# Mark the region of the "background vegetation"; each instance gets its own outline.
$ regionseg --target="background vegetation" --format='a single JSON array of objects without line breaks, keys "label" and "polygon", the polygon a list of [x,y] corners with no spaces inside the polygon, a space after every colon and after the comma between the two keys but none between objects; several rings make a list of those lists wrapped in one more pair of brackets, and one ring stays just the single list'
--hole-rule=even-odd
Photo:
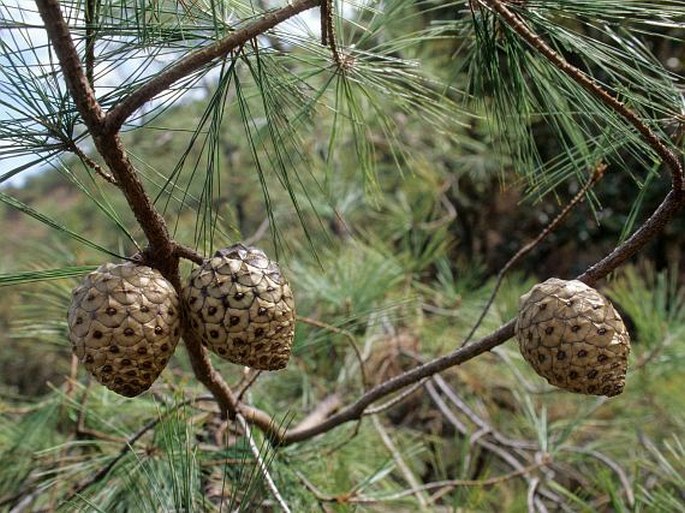
[{"label": "background vegetation", "polygon": [[[337,6],[337,54],[320,44],[310,25],[292,24],[249,41],[176,84],[123,125],[122,140],[131,161],[174,238],[204,254],[238,240],[261,246],[288,270],[300,314],[292,361],[285,371],[257,375],[215,358],[214,366],[246,403],[271,413],[284,427],[322,420],[306,416],[328,414],[401,373],[458,348],[481,316],[502,268],[521,246],[536,237],[586,183],[600,161],[608,171],[559,227],[508,273],[474,337],[483,337],[516,315],[518,296],[548,276],[574,277],[626,239],[658,204],[672,183],[662,157],[615,111],[572,81],[483,3],[393,0]],[[523,362],[514,341],[420,381],[394,401],[373,404],[359,422],[346,423],[307,441],[276,448],[254,426],[223,418],[214,397],[197,381],[182,347],[150,392],[130,401],[94,384],[71,355],[65,328],[70,291],[87,270],[145,248],[145,237],[120,190],[103,178],[108,168],[99,158],[60,75],[54,53],[35,38],[32,6],[7,4],[0,9],[0,104],[5,110],[0,157],[32,156],[44,171],[19,187],[11,182],[32,166],[10,167],[2,177],[0,284],[0,511],[447,511],[682,511],[685,504],[684,414],[685,307],[682,216],[675,218],[642,252],[600,284],[629,324],[633,345],[626,391],[614,399],[578,396],[550,388]],[[607,1],[505,2],[561,56],[636,112],[680,160],[683,141],[683,2]],[[109,109],[188,51],[231,33],[238,19],[256,19],[268,5],[238,2],[66,2],[61,3],[86,64],[89,40],[98,48],[93,74],[98,100]],[[94,5],[99,13],[89,23],[83,13]],[[182,260],[181,275],[186,277],[192,263]]]}]

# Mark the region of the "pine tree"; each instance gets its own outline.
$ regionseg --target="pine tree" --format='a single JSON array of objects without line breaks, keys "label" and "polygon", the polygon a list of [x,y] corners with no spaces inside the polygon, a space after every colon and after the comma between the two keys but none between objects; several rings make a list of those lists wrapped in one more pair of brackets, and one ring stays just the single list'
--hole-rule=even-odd
[{"label": "pine tree", "polygon": [[[36,238],[38,256],[32,260],[26,245],[17,262],[5,263],[0,285],[23,285],[26,324],[14,323],[15,337],[67,349],[70,289],[86,274],[108,260],[152,267],[182,298],[186,276],[219,249],[240,242],[260,245],[292,275],[298,330],[289,371],[266,375],[213,360],[187,315],[182,315],[176,360],[147,395],[127,401],[95,388],[74,358],[69,379],[16,423],[1,445],[3,461],[15,462],[13,478],[0,472],[0,507],[110,511],[220,511],[261,507],[297,511],[331,503],[350,505],[394,501],[406,508],[497,503],[465,492],[521,479],[510,507],[545,512],[549,506],[573,511],[573,500],[587,505],[602,493],[562,487],[555,461],[579,420],[572,420],[555,441],[546,439],[546,416],[525,393],[519,403],[540,439],[523,443],[494,431],[481,413],[461,401],[440,373],[482,358],[515,336],[515,306],[502,316],[509,272],[562,226],[586,199],[585,219],[600,216],[603,184],[609,182],[629,196],[620,235],[604,255],[573,277],[595,288],[658,238],[685,206],[682,21],[685,15],[683,1],[587,1],[477,0],[449,3],[403,0],[346,4],[300,0],[279,4],[265,2],[54,0],[18,1],[0,5],[0,130],[1,203],[46,227]],[[458,314],[450,344],[417,351],[412,325],[425,321],[426,297],[456,300],[470,276],[453,257],[451,225],[459,215],[449,199],[460,177],[470,174],[484,187],[525,189],[520,218],[545,201],[556,210],[533,241],[509,241],[516,248],[489,283]],[[378,416],[418,395],[427,396],[466,442],[461,472],[440,476],[437,462],[411,469],[411,437],[393,441]],[[301,453],[331,451],[369,415],[355,458],[366,477],[345,476],[350,493],[326,496],[299,468],[318,468]],[[613,471],[615,505],[675,505],[683,476],[666,465],[659,468],[663,488],[639,490],[607,455],[572,446]],[[15,183],[36,170],[76,190],[88,210],[78,212],[33,201]],[[657,465],[670,458],[683,465],[682,447],[676,438],[668,454],[648,447]],[[678,295],[663,283],[669,309],[680,312]],[[495,477],[479,473],[487,458],[496,458]],[[405,481],[399,490],[383,478],[393,471]],[[383,442],[383,457],[370,440],[370,431]],[[212,439],[215,459],[197,443]],[[112,420],[113,408],[126,408],[126,415]],[[455,407],[471,428],[447,412]],[[308,414],[292,403],[300,397]],[[450,490],[449,501],[434,490]]]}]

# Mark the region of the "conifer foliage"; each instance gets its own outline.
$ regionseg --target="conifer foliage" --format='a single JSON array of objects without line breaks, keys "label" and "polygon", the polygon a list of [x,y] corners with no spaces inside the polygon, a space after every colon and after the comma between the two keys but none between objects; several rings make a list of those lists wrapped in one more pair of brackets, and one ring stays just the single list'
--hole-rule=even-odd
[{"label": "conifer foliage", "polygon": [[[0,507],[13,511],[292,511],[392,504],[409,510],[445,507],[483,510],[504,504],[512,511],[643,508],[677,511],[685,454],[677,437],[656,445],[640,432],[643,454],[632,471],[610,448],[590,445],[594,410],[630,400],[631,372],[685,359],[668,341],[685,323],[678,287],[663,281],[627,287],[604,280],[610,275],[634,279],[632,263],[676,221],[685,205],[683,69],[684,1],[384,0],[358,3],[323,1],[11,0],[0,4],[0,204],[33,227],[10,261],[0,260],[0,285],[16,290],[27,321],[12,324],[12,340],[28,340],[38,348],[74,349],[70,367],[37,404],[10,395],[0,403],[0,456],[13,473],[0,472]],[[495,274],[481,271],[478,257],[463,251],[471,191],[519,204],[505,214],[534,224],[532,240],[488,232],[473,237],[507,255]],[[555,251],[593,227],[612,206],[621,228],[561,281],[515,274],[522,260],[541,247]],[[575,413],[548,412],[535,369],[557,387]],[[636,304],[653,304],[664,333],[654,342]],[[18,184],[34,172],[53,185],[35,198]],[[611,187],[631,196],[620,205],[605,205]],[[81,365],[105,386],[128,400],[90,383]],[[498,422],[508,408],[517,415],[514,425]],[[523,355],[504,344],[517,335]],[[642,302],[633,300],[646,290],[660,291]],[[572,392],[611,396],[591,399],[572,396]],[[583,232],[563,226],[580,218]],[[625,433],[618,428],[612,438],[618,448]],[[617,306],[594,289],[605,287]]]}]

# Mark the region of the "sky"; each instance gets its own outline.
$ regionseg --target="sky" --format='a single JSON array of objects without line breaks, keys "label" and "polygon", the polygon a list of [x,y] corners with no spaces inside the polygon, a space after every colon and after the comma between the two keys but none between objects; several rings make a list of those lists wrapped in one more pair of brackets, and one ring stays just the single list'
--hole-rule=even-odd
[{"label": "sky", "polygon": [[[6,26],[13,21],[21,21],[28,26],[38,26],[42,24],[33,2],[26,0],[1,0],[0,5],[0,38],[2,47],[0,53],[0,67],[5,67],[9,64],[5,53],[16,51],[20,51],[25,44],[24,38],[28,38],[32,44],[38,47],[44,47],[47,42],[47,35],[43,29],[29,28],[11,32]],[[0,176],[13,169],[36,158],[31,156],[12,158],[7,155],[12,143],[6,139],[0,138]],[[19,106],[16,98],[7,91],[12,86],[0,87],[0,124],[5,126],[19,114],[11,110],[11,106]],[[9,181],[14,186],[22,182],[23,177],[18,177]],[[7,82],[3,72],[0,76],[0,82]],[[25,52],[24,56],[29,57]]]}]

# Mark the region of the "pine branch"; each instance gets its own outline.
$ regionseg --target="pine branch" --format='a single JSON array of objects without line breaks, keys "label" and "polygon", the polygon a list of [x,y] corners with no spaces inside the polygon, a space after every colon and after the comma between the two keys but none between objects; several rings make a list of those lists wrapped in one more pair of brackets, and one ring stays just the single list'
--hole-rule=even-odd
[{"label": "pine branch", "polygon": [[469,345],[396,376],[374,387],[351,404],[327,419],[319,425],[304,429],[293,429],[287,432],[280,444],[286,445],[306,440],[314,436],[328,431],[341,424],[361,418],[367,408],[376,401],[430,376],[467,361],[505,342],[514,335],[515,320],[511,320],[491,334]]},{"label": "pine branch", "polygon": [[295,1],[275,11],[265,13],[256,21],[209,46],[193,52],[165,71],[157,75],[132,93],[124,100],[109,111],[106,117],[105,124],[108,131],[112,132],[118,130],[133,113],[147,102],[179,80],[189,75],[215,60],[225,56],[266,31],[302,12],[320,5],[320,0],[295,0]]},{"label": "pine branch", "polygon": [[576,278],[591,286],[611,272],[619,267],[643,248],[659,234],[665,227],[685,206],[685,193],[678,190],[671,190],[655,211],[640,227],[632,236],[617,247],[608,255],[590,267]]},{"label": "pine branch", "polygon": [[622,117],[638,131],[643,139],[655,152],[670,169],[672,177],[672,186],[674,190],[685,191],[684,169],[680,157],[667,147],[664,143],[638,115],[603,88],[595,81],[567,61],[553,49],[538,35],[525,24],[520,17],[510,10],[502,0],[477,0],[482,4],[489,7],[502,17],[504,22],[522,38],[556,67],[579,85],[586,91],[598,99]]},{"label": "pine branch", "polygon": [[[179,249],[175,241],[170,237],[165,220],[154,207],[123,147],[118,132],[121,126],[134,111],[175,82],[234,50],[265,31],[301,12],[320,4],[319,0],[300,0],[270,13],[212,45],[192,53],[136,90],[106,115],[97,101],[83,69],[57,0],[35,0],[59,61],[70,93],[96,145],[149,241],[146,262],[160,270],[179,292],[181,288],[178,266],[180,256],[196,261],[201,257],[186,248]],[[267,414],[241,402],[212,366],[207,353],[184,319],[183,336],[196,377],[212,392],[224,414],[234,418],[239,415],[264,432],[274,445],[286,445],[306,440],[350,421],[359,420],[373,403],[449,368],[463,363],[509,340],[514,334],[515,320],[511,320],[492,333],[471,344],[428,362],[373,387],[350,404],[313,425],[309,423],[289,430],[283,429]],[[684,206],[683,171],[679,158],[637,115],[590,78],[567,62],[551,48],[500,0],[479,0],[499,14],[505,23],[560,70],[630,123],[671,170],[673,188],[654,212],[635,233],[604,258],[585,271],[578,279],[592,285],[625,262],[657,236],[665,226]]]},{"label": "pine branch", "polygon": [[497,274],[495,285],[479,317],[464,340],[462,346],[466,345],[471,339],[480,326],[493,303],[506,274],[517,262],[531,251],[537,246],[557,228],[565,219],[575,206],[583,202],[585,196],[588,192],[602,177],[607,166],[603,163],[599,163],[595,168],[589,180],[553,220],[531,241],[520,248],[505,264]]},{"label": "pine branch", "polygon": [[113,185],[117,185],[116,181],[112,175],[106,171],[96,162],[91,158],[72,141],[68,141],[67,146],[68,150],[75,154],[83,163],[106,181]]},{"label": "pine branch", "polygon": [[[361,418],[368,407],[376,401],[430,376],[467,361],[502,344],[514,336],[515,319],[508,322],[492,333],[468,345],[397,376],[374,387],[351,404],[330,417],[317,426],[300,429],[295,428],[286,432],[280,444],[286,445],[302,441],[328,431],[341,424]],[[651,216],[630,238],[620,245],[610,254],[592,266],[577,278],[591,286],[621,265],[657,236],[668,223],[685,205],[685,194],[675,191],[671,191]]]},{"label": "pine branch", "polygon": [[173,250],[174,244],[170,237],[165,221],[153,205],[123,147],[118,133],[106,132],[104,123],[105,117],[85,74],[66,22],[63,17],[58,0],[36,0],[36,4],[60,64],[69,91],[94,141],[98,151],[104,159],[150,243],[150,264],[158,269],[173,284],[180,287],[180,280],[178,276],[178,259]]},{"label": "pine branch", "polygon": [[333,59],[334,62],[339,69],[344,71],[345,67],[345,61],[340,54],[337,47],[334,14],[335,4],[334,0],[321,0],[320,6],[321,10],[320,16],[321,18],[321,44],[330,48]]}]

